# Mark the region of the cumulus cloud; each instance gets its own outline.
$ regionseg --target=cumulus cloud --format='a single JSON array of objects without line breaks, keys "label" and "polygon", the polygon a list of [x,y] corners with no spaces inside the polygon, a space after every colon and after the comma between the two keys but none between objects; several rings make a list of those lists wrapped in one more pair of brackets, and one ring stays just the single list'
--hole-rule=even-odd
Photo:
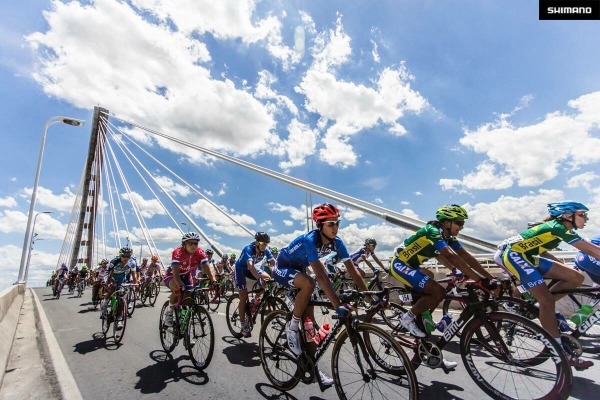
[{"label": "cumulus cloud", "polygon": [[[38,233],[39,237],[45,240],[54,239],[63,240],[65,236],[67,226],[62,223],[48,214],[40,214],[35,221],[35,233]],[[0,232],[7,233],[24,233],[27,225],[27,214],[19,211],[5,210],[0,212]]]},{"label": "cumulus cloud", "polygon": [[[201,199],[192,204],[183,207],[195,217],[201,218],[205,220],[208,227],[217,231],[225,233],[231,236],[244,237],[250,236],[246,231],[239,227],[236,223],[225,217],[222,213],[218,211],[206,201]],[[252,226],[257,225],[255,219],[248,215],[239,213],[224,206],[219,206],[237,221],[251,230],[248,225]]]},{"label": "cumulus cloud", "polygon": [[275,212],[283,212],[288,213],[291,220],[298,221],[305,221],[308,214],[310,219],[312,214],[310,213],[307,214],[307,208],[304,204],[298,207],[288,205],[284,205],[279,203],[273,202],[269,202],[268,207]]},{"label": "cumulus cloud", "polygon": [[[70,212],[72,209],[76,198],[76,194],[72,192],[70,187],[64,187],[64,193],[56,195],[51,190],[38,185],[36,198],[36,202],[40,207],[49,208],[54,210]],[[32,194],[33,188],[24,188],[19,197],[26,199],[30,199]]]},{"label": "cumulus cloud", "polygon": [[153,199],[147,200],[137,193],[131,191],[131,196],[127,193],[122,194],[121,197],[126,200],[137,206],[140,211],[141,216],[144,218],[151,218],[155,215],[165,215],[166,213],[160,203],[157,199]]},{"label": "cumulus cloud", "polygon": [[510,113],[501,115],[497,121],[486,123],[473,130],[466,129],[460,143],[468,149],[487,156],[487,160],[477,167],[477,172],[470,173],[461,180],[453,179],[444,179],[439,182],[445,189],[465,187],[472,189],[504,189],[510,187],[513,180],[520,186],[538,186],[556,177],[562,172],[571,172],[600,161],[600,154],[597,150],[600,146],[600,139],[596,133],[600,123],[600,92],[593,92],[568,102],[569,111],[556,111],[545,115],[541,121],[531,125],[515,126],[509,120]]},{"label": "cumulus cloud", "polygon": [[569,188],[574,188],[583,187],[589,191],[593,189],[591,183],[593,181],[597,180],[600,176],[594,172],[584,172],[586,173],[579,174],[571,177],[567,182],[566,187]]},{"label": "cumulus cloud", "polygon": [[17,202],[16,201],[13,197],[9,196],[5,198],[0,198],[0,207],[15,207],[17,206]]}]

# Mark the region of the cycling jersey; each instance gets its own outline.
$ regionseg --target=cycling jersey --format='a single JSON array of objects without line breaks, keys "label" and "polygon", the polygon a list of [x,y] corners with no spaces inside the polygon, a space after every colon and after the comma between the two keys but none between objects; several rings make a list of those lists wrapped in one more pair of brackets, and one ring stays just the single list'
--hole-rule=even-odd
[{"label": "cycling jersey", "polygon": [[108,263],[107,271],[110,272],[112,271],[112,276],[118,286],[125,282],[126,277],[131,271],[131,267],[129,261],[123,264],[120,257],[116,257]]},{"label": "cycling jersey", "polygon": [[[585,271],[590,277],[595,284],[600,284],[600,260],[599,260],[580,251],[579,251],[574,260],[576,266]],[[600,236],[596,236],[591,239],[592,244],[600,245]]]},{"label": "cycling jersey", "polygon": [[503,267],[510,273],[520,280],[523,285],[528,289],[544,283],[543,277],[549,270],[553,264],[554,260],[538,256],[543,252],[556,248],[563,241],[572,244],[583,239],[573,230],[569,230],[557,220],[554,219],[528,229],[524,231],[519,235],[506,239],[500,246],[494,257],[496,263]]},{"label": "cycling jersey", "polygon": [[296,238],[286,247],[280,250],[277,261],[277,264],[273,271],[273,276],[275,281],[286,287],[293,287],[293,278],[300,272],[306,273],[306,269],[310,262],[325,258],[329,255],[335,253],[332,260],[328,262],[333,264],[350,259],[346,246],[340,238],[336,236],[335,239],[326,244],[322,243],[320,232],[317,230],[313,230]]},{"label": "cycling jersey", "polygon": [[82,278],[86,278],[88,275],[88,271],[87,269],[85,270],[80,270],[79,272],[79,276]]},{"label": "cycling jersey", "polygon": [[108,266],[103,266],[105,267],[100,266],[96,268],[95,272],[97,280],[97,282],[99,282],[105,278],[108,274]]},{"label": "cycling jersey", "polygon": [[164,281],[166,286],[168,286],[173,276],[173,271],[172,266],[178,265],[179,269],[179,276],[186,280],[183,282],[186,286],[191,284],[191,276],[195,276],[197,270],[200,265],[209,262],[205,253],[201,248],[197,248],[194,254],[188,254],[182,246],[175,249],[172,254],[171,266],[168,267],[165,273]]},{"label": "cycling jersey", "polygon": [[350,258],[355,265],[357,265],[363,260],[362,256],[364,255],[366,259],[367,258],[372,255],[376,255],[375,254],[374,252],[369,252],[365,245],[358,250],[350,255]]},{"label": "cycling jersey", "polygon": [[252,260],[255,268],[259,275],[264,272],[261,267],[263,263],[268,262],[274,259],[268,247],[262,253],[256,243],[252,243],[243,249],[240,257],[236,259],[234,270],[234,280],[237,290],[246,290],[246,278],[254,280],[256,279],[249,270],[247,264],[248,260]]}]

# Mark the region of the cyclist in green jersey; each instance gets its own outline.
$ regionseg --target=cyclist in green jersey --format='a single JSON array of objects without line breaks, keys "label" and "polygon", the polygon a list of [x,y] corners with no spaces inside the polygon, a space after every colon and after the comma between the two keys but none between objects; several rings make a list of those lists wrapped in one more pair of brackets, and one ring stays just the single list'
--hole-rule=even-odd
[{"label": "cyclist in green jersey", "polygon": [[408,312],[401,317],[400,322],[413,336],[422,337],[426,336],[416,325],[414,318],[427,310],[435,308],[445,296],[445,289],[433,279],[433,273],[419,266],[429,258],[435,258],[450,270],[457,268],[471,279],[486,287],[493,277],[459,242],[456,237],[463,228],[465,221],[468,217],[467,211],[461,206],[453,204],[440,207],[436,213],[436,220],[430,221],[426,225],[404,241],[400,247],[396,249],[396,253],[391,262],[390,274],[397,280],[419,293],[423,294]]},{"label": "cyclist in green jersey", "polygon": [[[559,327],[555,310],[555,301],[566,295],[554,295],[552,291],[577,288],[584,282],[584,275],[561,262],[547,251],[557,248],[563,240],[584,253],[600,260],[600,247],[588,240],[580,237],[574,230],[584,228],[588,220],[587,212],[588,208],[580,203],[569,201],[548,203],[548,216],[543,222],[529,228],[518,235],[507,239],[500,245],[494,259],[502,267],[521,281],[521,283],[539,303],[539,317],[541,324],[565,349],[569,357],[570,364],[580,369],[589,368],[594,364],[590,361],[582,360],[574,356],[572,351],[567,347],[568,343],[561,341]],[[549,289],[543,278],[561,281]]]}]

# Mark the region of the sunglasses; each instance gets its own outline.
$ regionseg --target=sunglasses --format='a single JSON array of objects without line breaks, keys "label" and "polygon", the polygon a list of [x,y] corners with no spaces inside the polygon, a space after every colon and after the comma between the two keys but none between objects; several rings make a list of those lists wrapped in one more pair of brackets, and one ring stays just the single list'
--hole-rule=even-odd
[{"label": "sunglasses", "polygon": [[340,221],[339,220],[337,221],[328,221],[324,222],[324,225],[331,228],[335,226],[339,226],[340,225]]},{"label": "sunglasses", "polygon": [[589,219],[589,217],[587,213],[588,212],[584,212],[582,213],[578,213],[574,214],[577,215],[584,219]]},{"label": "sunglasses", "polygon": [[461,227],[464,226],[465,222],[466,221],[451,221],[455,224]]},{"label": "sunglasses", "polygon": [[267,242],[263,242],[259,241],[258,244],[261,245],[266,245],[269,243]]},{"label": "sunglasses", "polygon": [[119,258],[128,259],[132,256],[122,256]]},{"label": "sunglasses", "polygon": [[185,244],[192,245],[198,246],[199,242],[195,241],[190,241],[186,242],[187,243]]}]

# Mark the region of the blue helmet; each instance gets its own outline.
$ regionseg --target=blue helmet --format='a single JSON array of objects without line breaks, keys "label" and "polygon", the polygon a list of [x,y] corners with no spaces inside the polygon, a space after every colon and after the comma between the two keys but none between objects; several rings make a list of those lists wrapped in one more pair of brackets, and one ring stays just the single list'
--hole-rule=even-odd
[{"label": "blue helmet", "polygon": [[553,217],[559,217],[565,214],[571,214],[578,211],[587,211],[589,210],[586,206],[581,203],[569,201],[565,201],[561,202],[555,202],[547,204],[549,214]]}]

